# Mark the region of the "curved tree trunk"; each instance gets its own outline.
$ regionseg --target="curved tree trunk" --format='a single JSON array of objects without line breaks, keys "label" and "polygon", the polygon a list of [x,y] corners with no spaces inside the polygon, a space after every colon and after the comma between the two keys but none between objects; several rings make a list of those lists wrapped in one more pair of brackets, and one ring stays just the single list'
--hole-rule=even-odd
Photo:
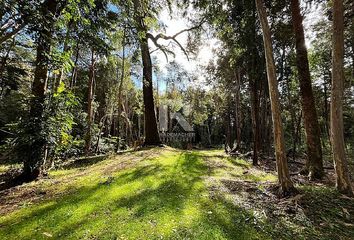
[{"label": "curved tree trunk", "polygon": [[296,42],[296,47],[297,67],[299,75],[299,79],[301,99],[304,121],[304,125],[306,134],[307,148],[307,159],[304,171],[309,174],[310,179],[321,179],[324,174],[322,156],[322,150],[321,145],[320,132],[312,87],[308,60],[308,56],[306,47],[301,13],[299,0],[291,0],[291,9],[293,25]]},{"label": "curved tree trunk", "polygon": [[281,195],[284,196],[288,195],[296,191],[290,178],[286,156],[285,146],[280,108],[279,97],[279,93],[277,84],[275,63],[274,63],[272,43],[271,38],[271,34],[268,22],[265,8],[262,0],[256,0],[256,5],[263,32],[263,38],[265,51],[268,82],[272,113],[273,125],[276,162]]},{"label": "curved tree trunk", "polygon": [[134,11],[135,24],[137,25],[138,35],[139,39],[143,66],[143,98],[144,104],[145,128],[145,140],[144,145],[160,145],[161,143],[158,132],[155,110],[154,101],[153,91],[152,70],[152,65],[147,36],[148,30],[144,23],[143,10],[140,0],[134,0]]},{"label": "curved tree trunk", "polygon": [[348,166],[345,149],[343,119],[343,107],[344,75],[343,67],[344,65],[344,23],[343,12],[344,14],[343,0],[333,0],[333,39],[332,68],[332,78],[331,101],[330,111],[331,137],[334,164],[337,178],[336,181],[337,189],[342,193],[353,196],[353,191],[349,174]]}]

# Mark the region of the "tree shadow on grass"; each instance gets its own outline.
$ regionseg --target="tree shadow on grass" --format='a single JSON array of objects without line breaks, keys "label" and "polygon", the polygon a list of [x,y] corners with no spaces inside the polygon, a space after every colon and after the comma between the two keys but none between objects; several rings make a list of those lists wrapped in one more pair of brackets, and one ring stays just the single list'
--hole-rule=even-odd
[{"label": "tree shadow on grass", "polygon": [[75,160],[63,165],[62,166],[61,168],[65,170],[68,170],[76,168],[88,167],[95,164],[103,161],[108,159],[111,156],[109,155],[100,155],[98,156],[91,156],[83,158],[75,159]]},{"label": "tree shadow on grass", "polygon": [[[52,199],[14,213],[0,220],[0,238],[5,239],[19,238],[24,239],[33,239],[44,238],[43,233],[49,233],[55,238],[103,238],[108,236],[116,238],[123,234],[128,234],[127,229],[134,229],[137,238],[151,239],[158,238],[164,225],[178,219],[172,228],[168,228],[169,239],[184,239],[186,235],[200,239],[212,239],[222,236],[231,239],[246,239],[246,236],[257,236],[256,231],[253,227],[248,226],[247,221],[251,215],[246,211],[240,210],[226,201],[212,200],[208,197],[202,197],[209,194],[203,183],[203,178],[208,172],[208,168],[203,161],[203,155],[192,152],[187,152],[177,156],[175,162],[149,161],[130,170],[126,170],[114,176],[112,181],[106,184],[99,182],[80,187],[73,193],[68,194],[58,199]],[[185,213],[186,208],[194,210],[191,216]],[[191,217],[193,221],[187,224],[184,222]],[[154,227],[150,223],[152,219],[156,220]],[[86,233],[86,229],[92,232]],[[127,237],[131,240],[135,237]]]}]

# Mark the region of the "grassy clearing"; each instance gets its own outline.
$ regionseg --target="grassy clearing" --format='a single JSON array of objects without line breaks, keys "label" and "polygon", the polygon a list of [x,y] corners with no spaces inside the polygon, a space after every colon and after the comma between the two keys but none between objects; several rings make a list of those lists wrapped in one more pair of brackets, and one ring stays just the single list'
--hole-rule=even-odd
[{"label": "grassy clearing", "polygon": [[[290,238],[305,239],[318,233],[323,234],[324,238],[334,236],[329,234],[336,225],[335,221],[339,216],[335,214],[336,208],[326,217],[333,222],[332,226],[323,226],[325,233],[321,232],[322,228],[316,229],[323,222],[318,219],[318,224],[311,222],[311,216],[307,219],[312,225],[305,227],[300,223],[274,215],[274,220],[259,214],[264,205],[250,202],[250,197],[246,193],[256,196],[257,191],[264,188],[264,184],[270,184],[277,179],[274,175],[252,167],[245,160],[229,158],[220,151],[193,151],[185,152],[168,148],[166,149],[153,149],[95,160],[79,164],[69,164],[63,169],[50,172],[50,178],[22,186],[7,195],[6,201],[10,202],[15,199],[22,198],[13,208],[8,208],[0,218],[0,239],[169,239],[269,239]],[[313,188],[303,190],[308,192],[306,203],[312,207],[311,202],[316,194],[312,196]],[[230,185],[230,181],[241,181],[242,188],[238,189],[234,183]],[[344,240],[349,227],[339,229],[344,232]],[[235,200],[238,194],[243,197],[240,202]],[[255,207],[248,207],[244,204],[250,204]],[[351,209],[345,210],[351,215]],[[327,195],[320,195],[321,200]],[[255,185],[254,192],[250,191]],[[231,191],[230,186],[236,191]]]}]

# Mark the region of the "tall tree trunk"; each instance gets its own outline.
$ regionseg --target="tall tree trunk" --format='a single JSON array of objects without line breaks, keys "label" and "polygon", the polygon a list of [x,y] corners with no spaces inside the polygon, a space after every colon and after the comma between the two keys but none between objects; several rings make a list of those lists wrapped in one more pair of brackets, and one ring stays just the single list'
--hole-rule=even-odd
[{"label": "tall tree trunk", "polygon": [[144,145],[160,145],[161,143],[158,132],[155,110],[154,103],[153,89],[152,72],[152,65],[148,42],[147,34],[148,30],[144,23],[143,11],[143,7],[141,5],[141,1],[138,0],[134,0],[134,16],[137,27],[143,65],[143,97],[144,105],[145,127],[145,140]]},{"label": "tall tree trunk", "polygon": [[230,114],[228,109],[227,112],[227,116],[225,120],[225,121],[226,135],[225,148],[225,152],[228,153],[231,151],[232,147],[232,143],[231,128],[231,119]]},{"label": "tall tree trunk", "polygon": [[92,135],[93,110],[92,107],[94,92],[94,88],[95,70],[95,66],[96,62],[94,50],[92,48],[91,55],[91,62],[89,71],[87,101],[88,99],[87,108],[87,127],[85,141],[85,154],[88,155],[91,149]]},{"label": "tall tree trunk", "polygon": [[236,85],[235,98],[235,112],[236,130],[236,146],[235,151],[239,150],[241,146],[241,110],[240,99],[241,81],[241,76],[240,71],[238,68],[235,72]]},{"label": "tall tree trunk", "polygon": [[330,114],[331,132],[331,137],[333,156],[334,163],[336,174],[336,185],[338,190],[343,193],[353,197],[353,189],[352,189],[348,166],[345,149],[343,119],[343,107],[344,75],[344,16],[343,18],[344,11],[343,0],[333,0],[333,42],[332,65],[332,81]]},{"label": "tall tree trunk", "polygon": [[326,79],[324,77],[324,85],[323,83],[324,91],[324,118],[325,126],[328,139],[330,137],[329,116],[330,115],[328,99],[328,87]]},{"label": "tall tree trunk", "polygon": [[[118,130],[117,142],[116,151],[119,151],[120,149],[120,137],[121,139],[120,132],[120,125],[121,113],[122,97],[122,93],[124,80],[125,74],[125,44],[126,32],[124,28],[124,31],[122,45],[123,49],[122,50],[122,68],[119,82],[118,95],[118,99],[117,124],[117,132]],[[117,65],[117,78],[119,72],[118,63]]]},{"label": "tall tree trunk", "polygon": [[48,66],[50,61],[49,56],[51,47],[52,35],[52,31],[58,12],[58,1],[52,0],[48,0],[43,3],[41,12],[44,17],[42,27],[38,32],[35,67],[34,78],[31,92],[33,96],[30,103],[30,114],[26,129],[26,134],[30,136],[32,140],[26,143],[23,149],[27,154],[23,154],[24,162],[23,174],[22,175],[24,181],[30,181],[36,179],[41,173],[44,162],[45,154],[45,146],[47,141],[43,132],[43,124],[44,118],[43,114],[44,110],[45,94],[47,84],[48,72]]},{"label": "tall tree trunk", "polygon": [[310,179],[321,179],[324,175],[322,155],[322,149],[321,145],[320,132],[312,87],[307,51],[305,43],[304,31],[303,26],[299,0],[291,0],[291,7],[292,19],[296,42],[296,46],[297,66],[299,75],[300,93],[303,112],[305,132],[306,132],[307,152],[307,159],[305,168],[303,172],[308,172]]},{"label": "tall tree trunk", "polygon": [[279,184],[280,184],[280,194],[284,196],[288,195],[296,191],[290,178],[286,156],[285,147],[284,137],[283,132],[278,89],[277,84],[275,63],[274,62],[271,34],[268,22],[265,8],[262,0],[256,0],[256,5],[263,32],[263,37],[265,52],[267,73],[272,113],[273,125],[274,137],[276,160]]},{"label": "tall tree trunk", "polygon": [[255,78],[254,80],[250,80],[250,89],[251,109],[252,126],[253,144],[253,164],[254,166],[258,165],[258,159],[259,145],[260,147],[259,141],[260,139],[259,134],[260,130],[259,125],[259,101],[258,86],[257,81]]}]

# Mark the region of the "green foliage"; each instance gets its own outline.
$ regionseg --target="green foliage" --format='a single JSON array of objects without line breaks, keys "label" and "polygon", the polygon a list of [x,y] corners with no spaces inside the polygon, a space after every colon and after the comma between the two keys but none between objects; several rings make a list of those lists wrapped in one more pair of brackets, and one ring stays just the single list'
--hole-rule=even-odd
[{"label": "green foliage", "polygon": [[66,89],[65,85],[62,81],[58,88],[56,93],[54,93],[50,100],[50,104],[46,111],[44,115],[47,120],[45,124],[44,132],[47,134],[47,140],[48,144],[52,150],[52,157],[67,157],[66,153],[74,148],[77,143],[78,142],[74,142],[74,138],[71,134],[73,127],[75,124],[74,120],[75,118],[74,114],[79,111],[78,106],[79,108],[78,100],[75,96],[70,90]]}]

